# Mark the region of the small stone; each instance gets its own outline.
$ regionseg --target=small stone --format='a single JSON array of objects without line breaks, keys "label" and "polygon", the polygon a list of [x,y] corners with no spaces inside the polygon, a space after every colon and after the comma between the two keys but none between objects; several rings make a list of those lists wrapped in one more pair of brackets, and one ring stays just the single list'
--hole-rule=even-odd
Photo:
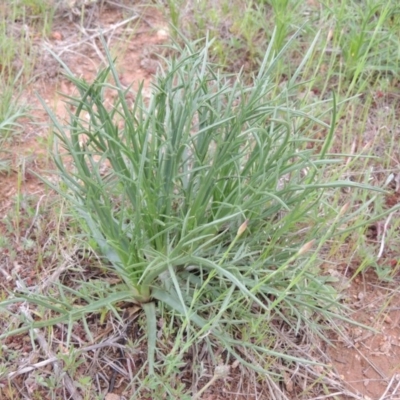
[{"label": "small stone", "polygon": [[51,33],[51,39],[59,41],[63,40],[63,36],[61,32],[57,31],[55,31]]},{"label": "small stone", "polygon": [[167,39],[169,35],[168,31],[164,29],[159,29],[157,32],[157,37],[160,39]]}]

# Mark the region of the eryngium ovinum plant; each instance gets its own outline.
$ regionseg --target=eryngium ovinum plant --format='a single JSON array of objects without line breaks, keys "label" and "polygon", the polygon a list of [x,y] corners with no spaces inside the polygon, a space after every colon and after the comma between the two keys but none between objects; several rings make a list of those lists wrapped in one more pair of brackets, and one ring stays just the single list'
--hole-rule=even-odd
[{"label": "eryngium ovinum plant", "polygon": [[[176,46],[172,57],[151,85],[151,95],[148,100],[140,87],[132,106],[126,101],[127,89],[122,86],[111,57],[106,49],[109,66],[100,72],[91,84],[67,72],[80,95],[68,100],[73,106],[68,127],[53,117],[57,138],[54,158],[64,186],[60,191],[76,208],[102,255],[122,281],[108,301],[131,301],[143,306],[147,321],[149,372],[161,367],[154,355],[157,351],[156,322],[158,312],[171,312],[185,330],[186,340],[175,353],[184,352],[185,344],[203,340],[211,355],[216,342],[223,347],[228,355],[261,371],[267,369],[272,356],[296,360],[271,344],[272,320],[280,319],[300,331],[305,324],[317,330],[319,325],[311,321],[326,321],[332,318],[338,307],[334,291],[316,271],[316,250],[331,235],[342,214],[326,206],[326,191],[352,183],[338,181],[330,183],[324,178],[326,167],[338,162],[326,154],[333,135],[335,109],[333,100],[301,106],[297,93],[302,69],[312,48],[290,78],[277,89],[275,67],[286,47],[277,56],[272,53],[272,40],[257,74],[249,85],[239,76],[225,75],[207,59],[211,43],[186,43],[183,48]],[[322,140],[314,138],[312,132],[318,132]],[[111,97],[115,99],[111,107],[106,103]]]}]

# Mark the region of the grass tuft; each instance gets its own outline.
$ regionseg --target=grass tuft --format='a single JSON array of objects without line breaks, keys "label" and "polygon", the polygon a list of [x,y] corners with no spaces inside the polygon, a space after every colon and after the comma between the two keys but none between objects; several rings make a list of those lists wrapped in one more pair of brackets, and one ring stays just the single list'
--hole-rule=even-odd
[{"label": "grass tuft", "polygon": [[[143,332],[138,344],[147,351],[147,358],[128,379],[135,396],[152,394],[152,398],[188,396],[200,397],[216,380],[227,376],[234,368],[251,369],[262,375],[276,391],[278,382],[289,386],[288,376],[300,367],[318,381],[317,343],[327,339],[326,329],[340,329],[337,320],[350,322],[336,289],[334,277],[320,272],[320,254],[325,251],[334,237],[341,235],[343,241],[354,228],[364,228],[367,222],[359,216],[376,198],[366,194],[364,206],[337,195],[340,190],[353,190],[357,199],[374,189],[366,183],[368,178],[356,180],[346,172],[354,165],[346,154],[331,154],[338,106],[342,111],[347,103],[327,94],[319,101],[313,95],[313,57],[319,57],[318,64],[322,66],[324,56],[317,52],[322,37],[318,34],[293,65],[285,66],[286,55],[293,56],[294,35],[287,43],[286,38],[293,28],[288,10],[290,2],[270,1],[263,10],[272,10],[280,18],[255,76],[223,73],[212,61],[218,48],[218,40],[186,42],[181,46],[176,44],[164,69],[155,79],[149,100],[139,88],[133,105],[127,99],[127,89],[121,85],[114,61],[106,48],[108,67],[100,71],[92,83],[75,77],[63,63],[68,78],[75,86],[80,95],[68,98],[69,122],[62,122],[46,107],[53,121],[56,136],[54,158],[62,184],[49,184],[70,202],[83,231],[82,237],[101,257],[101,270],[107,278],[69,280],[64,277],[37,288],[22,287],[1,304],[2,308],[17,317],[1,338],[29,331],[33,343],[41,328],[64,325],[67,352],[51,356],[64,364],[78,385],[91,385],[78,369],[86,355],[76,349],[76,321],[80,321],[80,333],[94,343],[91,320],[95,314],[101,323],[111,315],[123,325],[122,309],[133,304],[143,311],[136,322]],[[35,306],[35,318],[15,312],[14,303],[26,301]],[[61,382],[42,381],[55,391]],[[180,8],[174,8],[171,17],[178,21]],[[253,60],[262,53],[256,49],[249,57]],[[350,74],[349,78],[355,88],[356,77]],[[307,346],[307,352],[298,342],[299,337]],[[207,382],[210,370],[214,375]]]},{"label": "grass tuft", "polygon": [[[158,376],[157,385],[176,372],[172,366],[181,364],[188,350],[204,344],[212,366],[239,360],[243,365],[276,379],[282,375],[273,367],[279,359],[289,364],[314,363],[305,357],[297,357],[277,348],[280,332],[273,327],[279,321],[293,328],[298,336],[306,325],[313,334],[323,338],[324,325],[312,323],[311,319],[328,321],[343,317],[337,294],[327,278],[318,274],[317,253],[346,215],[347,205],[338,210],[326,206],[327,189],[363,185],[345,181],[328,182],[324,179],[326,167],[338,164],[338,160],[327,155],[333,136],[335,101],[331,104],[332,123],[325,123],[326,103],[304,105],[291,93],[300,86],[301,67],[308,61],[303,60],[291,79],[276,92],[274,70],[286,48],[275,56],[273,39],[258,74],[250,85],[244,84],[241,76],[222,74],[209,60],[208,55],[212,42],[190,44],[175,49],[175,55],[152,86],[152,95],[149,101],[144,100],[140,89],[132,107],[127,104],[126,91],[119,83],[117,71],[107,50],[109,67],[99,72],[92,84],[75,77],[67,70],[67,75],[79,91],[79,97],[67,97],[71,110],[69,124],[65,126],[48,110],[55,126],[57,139],[54,159],[63,185],[55,188],[74,205],[89,235],[107,262],[107,268],[117,274],[122,282],[105,288],[100,299],[95,288],[76,291],[57,284],[56,295],[22,294],[23,298],[52,313],[52,317],[30,326],[46,326],[67,320],[74,321],[105,307],[118,314],[113,305],[122,301],[142,305],[146,315],[147,373]],[[162,345],[156,331],[160,312],[177,330],[177,343],[160,358]],[[68,304],[68,291],[85,304],[77,309]],[[318,126],[325,131],[325,139],[313,138],[308,132]],[[221,346],[224,350],[218,358],[213,357],[213,346]],[[311,112],[322,109],[320,118]],[[175,389],[170,387],[170,395],[176,395]]]}]

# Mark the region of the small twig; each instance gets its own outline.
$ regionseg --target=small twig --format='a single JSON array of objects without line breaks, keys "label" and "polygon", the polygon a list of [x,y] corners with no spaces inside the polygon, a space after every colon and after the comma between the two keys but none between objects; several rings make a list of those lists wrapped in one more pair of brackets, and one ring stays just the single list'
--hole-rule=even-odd
[{"label": "small twig", "polygon": [[[289,399],[286,395],[279,387],[276,382],[267,375],[266,376],[266,381],[269,389],[269,393],[271,397],[272,400],[289,400]],[[278,397],[274,394],[278,393],[279,397]]]},{"label": "small twig", "polygon": [[116,24],[112,24],[109,28],[105,29],[102,29],[98,32],[88,37],[77,42],[71,43],[71,44],[64,47],[58,54],[60,57],[63,53],[71,48],[80,46],[80,45],[90,41],[117,29],[125,25],[134,20],[139,18],[139,15],[135,15],[127,19]]},{"label": "small twig", "polygon": [[85,36],[89,38],[88,41],[90,41],[91,46],[93,47],[97,55],[104,65],[107,65],[106,59],[105,58],[96,44],[95,39],[92,39],[88,34],[85,28],[80,26],[77,26],[81,33],[85,35]]},{"label": "small twig", "polygon": [[398,374],[394,374],[396,375],[393,375],[390,381],[387,386],[385,391],[382,395],[378,400],[384,400],[386,395],[389,391],[390,388],[395,380],[398,380],[398,382],[396,386],[392,392],[394,394],[396,394],[398,389],[400,385],[400,377]]},{"label": "small twig", "polygon": [[372,362],[358,349],[352,341],[345,337],[343,337],[343,338],[348,346],[349,348],[353,348],[375,371],[377,373],[381,376],[381,378],[385,380],[387,382],[388,380],[387,376]]},{"label": "small twig", "polygon": [[354,343],[363,342],[371,337],[376,333],[372,332],[367,332],[366,334],[362,335],[361,336],[354,339]]},{"label": "small twig", "polygon": [[29,365],[31,366],[26,366],[21,368],[16,371],[11,372],[6,376],[10,379],[11,379],[19,375],[30,372],[34,370],[55,362],[59,360],[55,357],[53,357],[48,359]]},{"label": "small twig", "polygon": [[223,365],[221,366],[217,366],[215,369],[213,377],[211,378],[209,382],[198,391],[192,398],[192,400],[194,400],[199,399],[202,394],[212,385],[214,384],[214,382],[221,378],[227,377],[230,371],[230,366]]},{"label": "small twig", "polygon": [[36,210],[31,224],[27,230],[24,236],[25,241],[29,236],[39,214],[39,209],[41,201],[46,197],[46,195],[42,195],[39,200],[36,206]]},{"label": "small twig", "polygon": [[377,258],[379,260],[382,255],[384,250],[385,244],[385,235],[387,231],[390,221],[394,213],[393,211],[392,213],[390,213],[384,224],[383,231],[381,237],[381,243],[379,252]]},{"label": "small twig", "polygon": [[358,351],[357,347],[353,346],[353,347],[364,360],[381,376],[381,378],[387,382],[388,380],[387,376],[372,362],[359,350]]},{"label": "small twig", "polygon": [[118,343],[117,341],[121,339],[121,337],[115,337],[117,338],[110,339],[103,342],[97,344],[84,347],[83,347],[78,350],[80,353],[87,352],[99,349],[106,347],[113,347],[124,350],[126,348],[125,344]]},{"label": "small twig", "polygon": [[12,280],[12,276],[1,266],[0,267],[0,274],[1,272],[4,276],[7,282],[10,282]]},{"label": "small twig", "polygon": [[327,395],[324,395],[312,398],[312,399],[309,400],[316,400],[331,399],[335,397],[336,396],[341,396],[346,395],[344,396],[352,397],[356,399],[364,399],[364,397],[362,397],[358,396],[353,393],[346,391],[339,391],[341,392],[331,393]]}]

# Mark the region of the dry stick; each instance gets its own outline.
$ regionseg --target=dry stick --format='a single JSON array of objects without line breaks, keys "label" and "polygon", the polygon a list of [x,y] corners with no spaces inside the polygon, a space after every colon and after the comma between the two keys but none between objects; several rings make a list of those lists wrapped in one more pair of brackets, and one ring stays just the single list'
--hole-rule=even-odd
[{"label": "dry stick", "polygon": [[377,373],[381,376],[381,378],[387,382],[389,381],[388,377],[381,371],[379,367],[378,367],[363,354],[350,340],[345,337],[344,338],[349,348],[353,348],[375,371]]},{"label": "dry stick", "polygon": [[7,282],[10,282],[12,280],[12,276],[0,265],[0,274],[1,272],[4,276]]},{"label": "dry stick", "polygon": [[57,361],[57,357],[53,357],[43,361],[32,364],[29,366],[23,367],[21,368],[16,371],[11,372],[6,376],[10,379],[11,379],[19,375],[27,373],[39,368],[43,367],[47,365]]},{"label": "dry stick", "polygon": [[388,377],[371,361],[358,349],[353,344],[352,346],[367,363],[382,377],[382,379],[388,382]]},{"label": "dry stick", "polygon": [[[81,33],[87,37],[88,39],[88,43],[90,40],[90,44],[95,51],[100,60],[105,64],[103,65],[107,65],[107,62],[105,58],[101,52],[96,44],[95,39],[90,37],[89,35],[84,27],[77,25],[77,27]],[[107,45],[109,48],[109,43],[107,40]]]},{"label": "dry stick", "polygon": [[[273,396],[273,399],[271,400],[289,400],[289,399],[286,395],[272,379],[267,375],[266,378],[267,380],[267,384],[269,388],[269,396]],[[279,399],[277,399],[276,394],[277,392],[279,395]]]},{"label": "dry stick", "polygon": [[381,243],[379,252],[377,258],[379,260],[382,255],[384,250],[385,244],[385,235],[387,231],[390,221],[394,213],[395,212],[391,212],[385,222],[383,229]]},{"label": "dry stick", "polygon": [[[54,359],[53,364],[53,368],[56,376],[60,376],[62,372],[62,365],[55,355],[49,347],[48,344],[39,329],[35,328],[34,327],[33,331],[40,346],[45,355],[50,359]],[[73,400],[83,400],[82,396],[79,394],[73,381],[66,371],[63,375],[63,382],[65,387]],[[33,320],[28,309],[22,306],[20,307],[21,311],[29,321],[33,322]]]},{"label": "dry stick", "polygon": [[115,30],[125,25],[134,20],[139,18],[139,15],[135,15],[127,19],[116,24],[112,24],[109,28],[105,29],[101,29],[100,32],[98,32],[84,39],[77,42],[75,42],[62,48],[60,52],[59,51],[58,56],[61,56],[63,53],[71,48],[79,46],[87,42],[106,34],[111,31]]},{"label": "dry stick", "polygon": [[[111,2],[113,1],[108,0],[107,2],[109,5],[113,5],[117,7],[126,9],[130,11],[134,11],[135,9],[131,7],[123,5],[119,3]],[[157,29],[157,26],[150,21],[146,18],[144,17],[144,13],[142,13],[141,17],[140,15],[141,21],[142,21],[146,23],[148,25],[153,29]]]},{"label": "dry stick", "polygon": [[331,393],[327,395],[318,396],[311,399],[309,400],[316,400],[331,399],[335,396],[346,395],[344,396],[352,397],[358,400],[363,400],[366,398],[362,396],[357,396],[350,392],[344,391],[345,392],[340,391],[340,392]]},{"label": "dry stick", "polygon": [[398,380],[398,382],[396,386],[392,392],[392,394],[396,394],[398,389],[400,385],[400,375],[398,374],[394,374],[391,379],[385,391],[379,399],[380,400],[384,400],[386,395],[388,392],[390,388],[395,380]]},{"label": "dry stick", "polygon": [[223,378],[228,376],[230,371],[230,366],[223,365],[221,366],[217,366],[214,371],[214,375],[213,376],[208,383],[199,390],[192,398],[192,400],[196,400],[200,398],[201,394],[205,392],[213,383],[219,379]]},{"label": "dry stick", "polygon": [[34,217],[31,224],[27,230],[24,237],[26,239],[28,238],[34,225],[35,224],[39,214],[39,208],[42,201],[46,196],[47,195],[42,195],[39,200],[36,206],[36,209]]},{"label": "dry stick", "polygon": [[388,377],[381,371],[379,367],[378,367],[363,354],[347,337],[344,337],[345,341],[349,348],[352,348],[357,351],[360,356],[384,379],[387,383],[389,381]]},{"label": "dry stick", "polygon": [[107,340],[103,342],[97,344],[79,348],[78,352],[80,353],[87,352],[99,349],[106,347],[114,347],[122,350],[126,349],[126,345],[124,345],[117,342],[122,338],[120,337],[115,337],[115,338]]},{"label": "dry stick", "polygon": [[193,396],[192,400],[194,400],[199,399],[202,393],[212,385],[215,381],[219,379],[215,374],[208,383],[198,391],[196,395]]}]

